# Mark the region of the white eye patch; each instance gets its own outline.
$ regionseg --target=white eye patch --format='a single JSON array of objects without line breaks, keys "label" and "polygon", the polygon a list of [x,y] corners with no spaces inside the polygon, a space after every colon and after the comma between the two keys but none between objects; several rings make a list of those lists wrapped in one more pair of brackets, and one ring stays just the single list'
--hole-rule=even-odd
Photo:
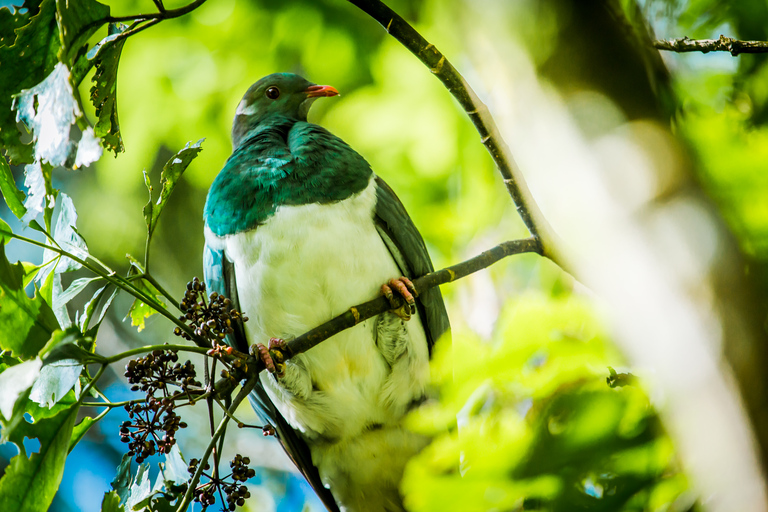
[{"label": "white eye patch", "polygon": [[236,111],[236,115],[252,115],[256,113],[256,107],[252,104],[248,104],[247,100],[243,99],[239,104]]}]

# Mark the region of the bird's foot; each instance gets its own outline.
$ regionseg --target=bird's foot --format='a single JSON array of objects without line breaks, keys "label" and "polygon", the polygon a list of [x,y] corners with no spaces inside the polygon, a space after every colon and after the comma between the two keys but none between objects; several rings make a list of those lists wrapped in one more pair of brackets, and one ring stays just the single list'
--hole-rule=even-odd
[{"label": "bird's foot", "polygon": [[[392,308],[392,312],[407,322],[416,311],[415,298],[418,294],[412,282],[406,277],[395,278],[391,279],[386,283],[381,286],[381,292],[389,301]],[[395,296],[395,292],[402,297],[405,302],[401,305]]]},{"label": "bird's foot", "polygon": [[285,363],[284,350],[286,346],[285,341],[279,338],[270,338],[269,343],[269,348],[259,343],[255,344],[257,355],[264,363],[269,372],[280,378],[285,375]]}]

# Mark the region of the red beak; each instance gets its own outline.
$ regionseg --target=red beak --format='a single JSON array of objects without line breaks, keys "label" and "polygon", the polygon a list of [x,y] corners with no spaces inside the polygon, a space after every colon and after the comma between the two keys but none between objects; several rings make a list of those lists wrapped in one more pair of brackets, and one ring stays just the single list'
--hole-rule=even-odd
[{"label": "red beak", "polygon": [[312,85],[304,91],[308,98],[323,97],[330,97],[335,96],[340,94],[334,87],[327,85]]}]

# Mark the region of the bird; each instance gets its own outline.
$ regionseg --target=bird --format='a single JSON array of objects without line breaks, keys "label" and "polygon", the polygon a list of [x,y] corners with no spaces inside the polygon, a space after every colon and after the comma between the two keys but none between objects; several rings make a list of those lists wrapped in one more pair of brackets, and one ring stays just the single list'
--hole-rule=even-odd
[{"label": "bird", "polygon": [[[410,280],[434,270],[425,243],[394,191],[374,172],[367,161],[339,137],[306,119],[314,100],[339,95],[335,87],[317,85],[294,73],[273,73],[251,85],[236,108],[231,134],[233,151],[209,189],[204,210],[205,231],[204,274],[208,290],[228,297],[249,319],[235,327],[227,342],[244,353],[253,347],[270,371],[263,371],[249,399],[260,418],[271,427],[286,452],[330,511],[404,511],[398,487],[407,461],[426,446],[430,440],[403,427],[403,417],[425,400],[433,344],[450,329],[443,298],[437,286],[417,295]],[[393,309],[349,328],[281,364],[275,364],[268,351],[359,304],[383,294],[393,303]],[[398,294],[405,305],[395,309]]]}]

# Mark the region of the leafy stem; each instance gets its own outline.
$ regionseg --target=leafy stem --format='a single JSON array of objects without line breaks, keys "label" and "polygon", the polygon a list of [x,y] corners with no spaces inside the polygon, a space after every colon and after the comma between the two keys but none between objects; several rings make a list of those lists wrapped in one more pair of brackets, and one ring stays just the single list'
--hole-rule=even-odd
[{"label": "leafy stem", "polygon": [[[71,259],[115,286],[123,290],[142,301],[170,320],[189,336],[198,346],[209,348],[208,344],[191,330],[188,325],[177,318],[153,297],[144,293],[129,280],[122,277],[99,261],[101,268],[94,265],[88,260],[97,261],[90,256],[84,260],[60,247],[54,246],[29,238],[19,235],[10,231],[0,230],[0,235],[7,236],[54,252]],[[164,295],[168,296],[166,291]]]}]

